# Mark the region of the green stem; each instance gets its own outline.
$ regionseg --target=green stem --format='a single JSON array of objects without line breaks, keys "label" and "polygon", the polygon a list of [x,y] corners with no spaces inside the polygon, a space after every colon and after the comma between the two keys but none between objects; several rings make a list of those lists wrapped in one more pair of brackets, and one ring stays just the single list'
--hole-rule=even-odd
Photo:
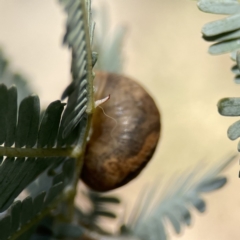
[{"label": "green stem", "polygon": [[6,147],[0,146],[0,156],[15,157],[71,157],[73,152],[73,148],[53,148],[49,149],[27,148],[18,148]]},{"label": "green stem", "polygon": [[73,150],[72,153],[72,157],[76,158],[76,166],[75,177],[73,181],[73,193],[68,202],[70,216],[73,216],[74,212],[74,201],[77,191],[77,187],[82,169],[84,159],[84,155],[87,143],[87,137],[88,137],[91,126],[92,119],[92,115],[95,108],[94,101],[93,81],[92,64],[92,54],[90,40],[89,29],[88,14],[86,10],[85,1],[86,0],[80,0],[80,4],[82,5],[83,13],[83,23],[87,53],[87,75],[88,87],[87,85],[88,91],[87,89],[88,95],[88,99],[86,112],[88,116],[85,133],[84,132],[83,142],[81,142],[81,145],[77,145]]}]

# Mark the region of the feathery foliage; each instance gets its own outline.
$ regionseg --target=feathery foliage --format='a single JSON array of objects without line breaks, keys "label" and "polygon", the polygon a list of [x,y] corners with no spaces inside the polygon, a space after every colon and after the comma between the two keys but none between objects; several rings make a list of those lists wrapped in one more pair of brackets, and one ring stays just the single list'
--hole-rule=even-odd
[{"label": "feathery foliage", "polygon": [[3,240],[12,239],[10,240],[17,239],[27,239],[31,235],[35,228],[36,223],[49,211],[49,208],[52,208],[51,204],[53,204],[55,199],[60,197],[64,187],[64,181],[66,185],[66,183],[64,178],[64,174],[56,175],[52,183],[52,185],[48,192],[43,191],[33,198],[30,196],[26,198],[22,201],[18,201],[14,202],[5,217],[0,220],[0,230],[1,234],[0,239]]},{"label": "feathery foliage", "polygon": [[[79,174],[80,169],[78,161],[78,171],[73,167],[69,168],[76,171],[68,171],[69,165],[77,165],[73,159],[67,159],[72,153],[72,149],[67,149],[70,147],[81,146],[84,142],[88,133],[87,124],[89,125],[88,117],[92,112],[94,104],[92,101],[93,96],[92,81],[92,68],[91,59],[90,40],[93,30],[89,33],[88,25],[91,19],[90,12],[90,2],[86,0],[87,8],[85,8],[85,1],[77,1],[61,1],[68,13],[67,32],[65,37],[65,41],[72,50],[72,72],[74,87],[72,92],[68,90],[62,95],[68,98],[67,106],[64,112],[65,104],[58,100],[50,104],[44,113],[40,124],[40,101],[37,95],[31,95],[25,98],[18,104],[17,98],[18,96],[16,87],[12,85],[9,89],[3,84],[0,85],[0,112],[1,116],[0,125],[0,153],[1,157],[0,174],[0,189],[1,193],[0,204],[0,211],[2,212],[9,208],[10,213],[5,216],[1,221],[0,227],[1,233],[4,228],[4,234],[1,234],[0,239],[28,239],[34,230],[34,224],[37,224],[53,207],[51,205],[54,199],[61,201],[68,196],[63,190],[63,187],[70,184],[75,187]],[[14,199],[31,183],[38,177],[45,181],[42,174],[51,168],[60,168],[67,171],[52,177],[51,185],[46,189],[48,193],[37,190],[33,195],[25,199],[21,202],[13,203]],[[19,76],[7,72],[7,63],[2,53],[0,54],[1,78],[2,82],[8,77],[23,84]],[[76,157],[79,155],[80,151],[74,153]],[[77,112],[82,112],[81,117]]]},{"label": "feathery foliage", "polygon": [[77,210],[79,218],[79,222],[81,223],[88,228],[102,233],[106,233],[106,231],[102,229],[99,225],[103,217],[113,219],[117,218],[117,217],[116,213],[113,213],[109,208],[110,205],[115,206],[119,204],[120,204],[120,199],[114,196],[109,195],[107,194],[103,194],[91,191],[86,191],[88,192],[84,192],[84,194],[87,198],[89,201],[91,205],[91,210],[85,213],[80,209]]},{"label": "feathery foliage", "polygon": [[[231,52],[231,58],[238,63],[232,67],[232,72],[237,75],[235,77],[235,81],[238,85],[240,82],[240,21],[240,3],[236,0],[198,0],[198,6],[200,10],[209,13],[230,15],[228,17],[212,22],[208,23],[202,28],[203,38],[207,41],[216,42],[215,44],[211,45],[209,49],[209,53],[215,55]],[[240,98],[223,98],[218,103],[218,110],[221,115],[226,116],[240,116]],[[232,141],[240,137],[240,121],[237,121],[229,127],[228,132],[228,136]],[[238,145],[238,151],[240,151],[240,142]]]},{"label": "feathery foliage", "polygon": [[[217,42],[209,47],[209,54],[216,55],[231,52],[231,57],[235,62],[237,59],[237,52],[240,48],[240,3],[236,0],[198,0],[198,8],[202,11],[209,13],[230,15],[228,17],[212,22],[206,24],[202,29],[203,37],[206,41]],[[236,74],[235,81],[236,83],[240,83],[240,73],[236,64],[231,70]]]},{"label": "feathery foliage", "polygon": [[192,221],[191,209],[193,207],[200,212],[204,212],[206,208],[206,204],[200,195],[203,193],[211,192],[224,186],[226,182],[226,177],[220,176],[219,175],[235,158],[234,156],[221,164],[218,164],[211,169],[200,174],[199,171],[199,166],[189,173],[183,174],[174,181],[167,185],[165,190],[161,195],[160,199],[154,203],[153,201],[158,187],[154,186],[145,192],[145,197],[141,194],[139,201],[124,227],[125,231],[141,239],[158,240],[164,240],[168,239],[166,231],[166,220],[170,222],[177,234],[181,233],[183,225],[190,226]]},{"label": "feathery foliage", "polygon": [[[0,112],[1,116],[0,125],[0,144],[4,144],[1,148],[3,154],[1,158],[0,173],[0,189],[1,193],[0,206],[0,211],[3,211],[7,209],[22,190],[29,184],[41,173],[56,161],[57,158],[37,157],[38,154],[33,151],[41,151],[41,148],[47,147],[51,148],[55,146],[61,114],[62,113],[64,104],[57,101],[49,105],[40,124],[40,104],[38,96],[34,95],[24,98],[18,108],[17,99],[17,90],[15,86],[8,88],[2,83],[0,86]],[[4,160],[4,155],[7,156]]]},{"label": "feathery foliage", "polygon": [[[15,86],[8,88],[2,83],[0,86],[0,113],[2,117],[0,127],[1,144],[5,144],[1,149],[7,157],[1,156],[0,175],[0,190],[1,194],[0,203],[0,212],[4,211],[11,206],[11,216],[8,215],[1,220],[0,224],[4,232],[1,236],[0,239],[6,239],[13,234],[13,239],[16,239],[14,234],[24,233],[21,239],[28,239],[24,230],[28,230],[27,225],[32,226],[32,222],[42,218],[38,215],[52,202],[52,200],[62,193],[64,183],[70,182],[71,178],[68,170],[65,174],[65,181],[63,181],[63,174],[55,176],[52,182],[53,184],[45,198],[46,193],[41,193],[34,198],[27,198],[21,203],[13,203],[16,197],[35,179],[48,168],[55,163],[59,164],[63,162],[66,158],[58,157],[37,157],[39,153],[45,148],[52,149],[56,146],[57,135],[61,116],[64,106],[60,101],[56,101],[50,104],[46,110],[40,125],[40,107],[39,98],[35,95],[30,96],[23,99],[18,108],[17,99],[17,90]],[[69,161],[74,162],[72,159],[64,163],[63,170],[67,167]],[[41,204],[43,208],[37,208],[37,206],[41,207]],[[19,157],[15,157],[14,153]],[[21,233],[16,232],[17,230]]]},{"label": "feathery foliage", "polygon": [[120,204],[120,200],[117,197],[108,195],[102,194],[95,192],[89,191],[87,195],[90,200],[92,203],[92,209],[90,213],[88,218],[92,223],[96,223],[97,222],[99,217],[103,216],[111,218],[116,218],[116,214],[115,214],[108,210],[108,205],[111,204]]},{"label": "feathery foliage", "polygon": [[[72,51],[72,65],[71,63],[72,81],[70,84],[62,94],[62,99],[68,97],[68,103],[62,119],[62,128],[60,129],[61,135],[64,138],[68,137],[72,132],[73,135],[76,131],[79,137],[77,143],[73,143],[78,145],[83,143],[86,134],[87,124],[94,108],[93,93],[93,84],[92,61],[91,43],[93,35],[94,26],[91,19],[91,2],[86,0],[86,7],[88,10],[88,14],[86,14],[84,1],[71,0],[69,1],[59,0],[63,4],[68,16],[66,29],[66,33],[64,37],[64,43],[70,47]],[[62,146],[61,139],[59,139],[60,146]]]}]

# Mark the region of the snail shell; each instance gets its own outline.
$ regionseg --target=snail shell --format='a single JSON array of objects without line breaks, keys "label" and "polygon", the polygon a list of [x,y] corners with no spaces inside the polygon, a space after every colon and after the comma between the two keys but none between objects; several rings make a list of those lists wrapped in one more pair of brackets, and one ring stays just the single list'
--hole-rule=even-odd
[{"label": "snail shell", "polygon": [[92,128],[90,139],[87,145],[83,168],[81,175],[82,180],[92,189],[96,191],[108,191],[119,187],[127,183],[136,177],[142,170],[150,160],[155,150],[160,134],[160,114],[154,101],[148,93],[137,83],[133,80],[124,76],[111,73],[97,72],[95,79],[96,91],[95,96],[97,100],[105,97],[111,95],[110,99],[102,105],[104,112],[101,108],[97,107],[93,115]]}]

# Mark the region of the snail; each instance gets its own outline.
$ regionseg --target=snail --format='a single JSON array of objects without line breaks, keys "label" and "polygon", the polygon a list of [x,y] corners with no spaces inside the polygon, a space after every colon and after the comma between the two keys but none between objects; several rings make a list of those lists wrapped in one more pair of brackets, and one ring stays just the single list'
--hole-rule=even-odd
[{"label": "snail", "polygon": [[110,99],[102,105],[102,109],[97,107],[93,115],[91,135],[87,145],[81,177],[84,183],[93,190],[102,192],[111,190],[117,188],[126,184],[137,176],[147,164],[153,155],[159,139],[161,126],[160,119],[160,114],[156,105],[152,98],[138,83],[131,79],[117,74],[111,73],[97,72],[94,81],[96,88],[95,99],[100,99],[110,94]]}]

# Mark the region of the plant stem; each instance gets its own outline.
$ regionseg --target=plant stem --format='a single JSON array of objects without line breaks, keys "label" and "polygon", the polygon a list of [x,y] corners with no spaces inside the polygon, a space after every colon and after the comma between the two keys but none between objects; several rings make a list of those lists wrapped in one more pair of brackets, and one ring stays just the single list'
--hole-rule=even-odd
[{"label": "plant stem", "polygon": [[0,146],[0,156],[15,157],[71,157],[72,151],[73,153],[73,148],[56,148],[46,149],[38,148],[22,148],[6,147]]},{"label": "plant stem", "polygon": [[76,169],[75,174],[72,185],[73,187],[72,191],[71,196],[68,201],[68,205],[69,211],[70,216],[73,217],[74,213],[74,201],[77,191],[77,187],[82,169],[84,158],[84,154],[86,149],[87,141],[87,140],[91,126],[92,119],[92,115],[95,108],[94,96],[93,85],[92,59],[91,40],[90,42],[89,27],[88,14],[89,14],[86,9],[86,7],[85,0],[79,0],[81,5],[82,5],[81,9],[83,9],[83,25],[85,36],[85,40],[87,52],[87,78],[88,86],[87,84],[88,99],[86,112],[87,114],[87,120],[83,137],[72,151],[71,156],[75,158],[76,158]]}]

